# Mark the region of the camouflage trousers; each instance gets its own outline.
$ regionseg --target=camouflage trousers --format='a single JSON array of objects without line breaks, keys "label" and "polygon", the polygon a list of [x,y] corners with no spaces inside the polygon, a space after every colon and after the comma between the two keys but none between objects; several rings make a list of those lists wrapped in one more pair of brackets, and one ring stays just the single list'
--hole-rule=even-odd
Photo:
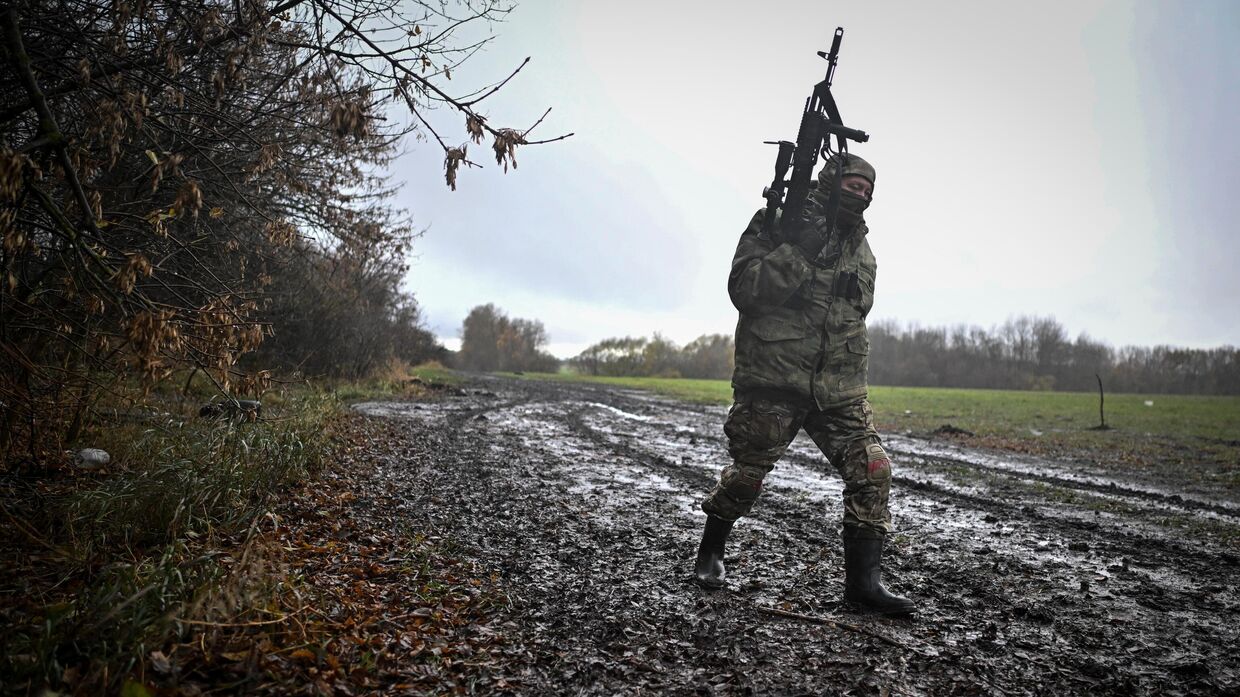
[{"label": "camouflage trousers", "polygon": [[843,525],[859,532],[885,535],[892,528],[888,504],[891,476],[890,462],[874,427],[872,409],[866,399],[821,412],[813,403],[804,404],[776,399],[755,398],[738,395],[725,424],[729,453],[734,462],[723,469],[719,482],[701,506],[709,514],[731,521],[748,514],[759,496],[765,478],[803,427],[845,482]]}]

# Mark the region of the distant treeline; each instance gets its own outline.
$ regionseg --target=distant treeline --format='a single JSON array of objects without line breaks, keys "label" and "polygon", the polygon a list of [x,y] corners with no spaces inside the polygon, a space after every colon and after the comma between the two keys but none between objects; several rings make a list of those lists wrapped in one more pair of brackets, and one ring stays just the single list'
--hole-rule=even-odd
[{"label": "distant treeline", "polygon": [[[1077,391],[1097,389],[1096,374],[1102,377],[1107,391],[1161,393],[1240,394],[1240,350],[1233,347],[1202,349],[1125,347],[1117,349],[1083,334],[1072,340],[1063,326],[1054,318],[1020,316],[990,330],[975,326],[936,327],[904,326],[890,320],[870,324],[870,383],[882,385]],[[724,334],[705,335],[682,347],[655,333],[654,338],[635,337],[611,338],[594,344],[568,362],[577,371],[587,375],[680,377],[730,379],[733,365],[733,338]]]},{"label": "distant treeline", "polygon": [[[886,321],[870,323],[870,383],[880,385],[1035,390],[1088,391],[1096,389],[1099,375],[1108,391],[1138,393],[1240,394],[1240,349],[1228,346],[1212,349],[1189,349],[1166,346],[1114,348],[1083,333],[1071,340],[1065,327],[1052,317],[1019,316],[991,329],[975,326],[929,327]],[[734,337],[726,334],[706,334],[682,346],[657,333],[650,337],[612,337],[593,344],[566,363],[573,370],[584,375],[730,379],[734,363]],[[557,371],[562,362],[544,350],[549,338],[541,321],[511,318],[493,304],[473,308],[462,325],[462,349],[451,358],[455,366],[471,370]]]},{"label": "distant treeline", "polygon": [[732,336],[720,334],[702,335],[682,348],[657,333],[652,338],[634,337],[612,338],[596,343],[568,362],[581,374],[611,376],[643,376],[730,379],[733,367],[734,347]]},{"label": "distant treeline", "polygon": [[1212,349],[1188,349],[1166,346],[1113,348],[1082,333],[1074,340],[1055,318],[1021,316],[989,330],[974,326],[936,327],[903,326],[891,321],[870,324],[870,379],[873,384],[888,385],[1079,391],[1097,389],[1095,374],[1101,376],[1107,390],[1123,392],[1218,394],[1240,394],[1240,350],[1229,346]]}]

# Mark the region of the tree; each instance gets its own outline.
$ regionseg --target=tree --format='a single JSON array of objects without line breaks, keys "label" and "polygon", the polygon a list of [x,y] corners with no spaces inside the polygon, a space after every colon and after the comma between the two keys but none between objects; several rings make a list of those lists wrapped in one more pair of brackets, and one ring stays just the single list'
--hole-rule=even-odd
[{"label": "tree", "polygon": [[459,365],[467,370],[484,371],[491,371],[500,369],[500,353],[499,344],[507,329],[508,321],[506,315],[493,304],[488,304],[474,307],[464,319],[461,334],[461,347],[458,357]]},{"label": "tree", "polygon": [[[455,189],[458,167],[475,165],[431,123],[430,112],[440,106],[456,112],[463,135],[477,145],[489,138],[497,163],[507,169],[542,118],[524,130],[495,126],[477,109],[508,80],[461,98],[447,91],[452,71],[480,46],[454,43],[461,26],[502,17],[508,6],[488,0],[457,5],[379,0],[190,0],[35,0],[3,7],[4,59],[0,72],[0,239],[0,400],[6,404],[0,438],[6,452],[21,437],[33,459],[59,451],[57,440],[68,423],[78,424],[99,391],[120,390],[131,374],[152,385],[182,366],[201,369],[224,391],[261,388],[264,379],[243,369],[242,357],[282,330],[288,307],[306,319],[317,310],[272,293],[317,284],[335,319],[392,316],[400,301],[391,280],[413,238],[407,214],[391,206],[392,187],[380,175],[406,134],[430,138],[443,150],[446,184]],[[376,332],[359,336],[351,370],[363,369],[384,352]]]},{"label": "tree", "polygon": [[560,361],[544,350],[549,340],[545,327],[540,321],[517,318],[511,319],[492,303],[473,308],[464,320],[461,333],[462,343],[457,359],[462,368],[479,371],[533,371],[552,372],[558,369]]},{"label": "tree", "polygon": [[681,358],[679,350],[675,343],[656,332],[651,339],[647,341],[642,349],[642,363],[641,374],[649,376],[677,378],[681,376],[680,368]]},{"label": "tree", "polygon": [[734,369],[734,343],[731,335],[719,334],[701,335],[689,343],[681,351],[681,373],[688,378],[711,379],[729,379]]}]

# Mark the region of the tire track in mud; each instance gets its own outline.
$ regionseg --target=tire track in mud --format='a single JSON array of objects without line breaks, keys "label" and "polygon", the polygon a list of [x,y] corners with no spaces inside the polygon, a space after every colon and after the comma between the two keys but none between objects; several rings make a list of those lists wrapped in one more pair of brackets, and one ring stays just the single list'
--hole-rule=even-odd
[{"label": "tire track in mud", "polygon": [[[585,517],[582,507],[595,502],[579,500],[566,506],[563,500],[527,509],[526,515],[544,520],[562,505],[578,515],[553,517],[558,541],[523,539],[522,548],[554,548],[557,552],[529,555],[525,564],[507,561],[501,564],[520,586],[528,621],[553,628],[554,641],[531,639],[532,644],[553,645],[559,656],[571,645],[578,660],[556,659],[558,673],[573,673],[574,682],[561,683],[550,692],[609,693],[631,687],[631,678],[580,689],[577,677],[599,675],[595,665],[604,662],[618,636],[655,634],[655,646],[635,646],[646,654],[658,656],[655,665],[676,665],[689,672],[671,683],[677,692],[687,691],[694,681],[730,693],[727,683],[736,683],[738,692],[784,692],[787,685],[804,685],[801,691],[808,692],[831,671],[854,671],[860,666],[883,674],[891,669],[881,651],[834,665],[827,664],[826,657],[837,655],[844,645],[790,651],[769,621],[758,624],[750,599],[764,599],[764,588],[777,589],[791,557],[811,557],[806,550],[795,554],[797,544],[812,544],[812,538],[791,525],[772,533],[759,533],[759,526],[748,526],[736,534],[738,553],[733,557],[740,567],[750,567],[748,590],[721,594],[705,594],[688,580],[692,554],[701,531],[702,512],[678,510],[663,500],[644,500],[650,506],[638,516],[613,517],[616,508],[601,506],[593,512],[594,530],[611,538],[595,547],[613,572],[608,581],[590,573],[588,559],[575,559],[563,549],[564,539],[578,538]],[[736,656],[760,656],[765,651],[759,640],[770,640],[780,654],[801,654],[813,669],[802,673],[770,670],[747,676],[737,672]],[[556,423],[565,412],[582,413],[583,404],[534,399],[522,419],[543,437],[544,425]],[[489,439],[509,439],[519,424],[496,416],[467,424],[470,429],[485,429]],[[594,463],[615,466],[631,459],[612,454]],[[710,475],[682,471],[702,483],[713,480],[713,467]],[[839,589],[809,589],[806,593],[836,595]],[[616,591],[616,574],[632,579]],[[703,493],[695,481],[691,488],[695,503]],[[626,625],[605,618],[627,615]],[[643,469],[652,464],[638,456],[636,460]],[[546,470],[547,480],[555,480],[558,473]],[[547,451],[539,447],[535,457],[541,460]],[[582,617],[582,606],[595,610]],[[520,554],[508,554],[505,559],[520,559]],[[576,626],[566,637],[563,632],[570,625]],[[632,569],[630,574],[617,574],[619,569]],[[479,434],[471,432],[469,440],[479,440]],[[538,566],[556,566],[551,572]],[[651,588],[657,599],[651,604]]]},{"label": "tire track in mud", "polygon": [[[1166,569],[1162,563],[1168,554],[1179,555],[1185,550],[1163,544],[1163,540],[1137,541],[1128,532],[1122,541],[1111,545],[1112,558],[1100,557],[1098,538],[1072,520],[1041,515],[1025,501],[1009,503],[979,494],[968,494],[956,487],[939,486],[917,478],[897,475],[893,481],[893,511],[897,525],[896,546],[902,537],[909,540],[892,565],[895,572],[916,577],[928,566],[935,570],[930,576],[949,577],[953,583],[922,584],[914,593],[944,613],[961,607],[960,596],[984,598],[999,610],[995,615],[1030,616],[1036,621],[1058,626],[1054,612],[1041,609],[1038,601],[1023,603],[1015,599],[1023,595],[1036,599],[1037,592],[995,589],[996,572],[1034,580],[1037,591],[1056,594],[1056,603],[1062,603],[1083,580],[1094,582],[1095,595],[1121,598],[1156,596],[1162,600],[1147,603],[1150,609],[1197,597],[1183,591],[1194,586],[1195,574],[1212,568],[1210,560],[1194,560],[1190,568]],[[777,468],[790,461],[817,473],[829,469],[825,459],[808,445],[787,455]],[[945,564],[939,555],[952,549],[953,561]],[[994,511],[1003,511],[1003,517],[987,514]]]},{"label": "tire track in mud", "polygon": [[[701,431],[722,431],[722,415],[706,415],[693,409],[689,412],[700,418],[717,417],[706,429],[696,423],[683,431],[684,424],[655,418],[627,421],[637,432],[619,433],[591,416],[587,408],[569,414],[567,419],[579,435],[611,450],[616,456],[644,464],[653,472],[671,474],[682,482],[692,498],[694,524],[700,526],[704,516],[698,506],[718,480],[719,472],[727,460],[726,445],[722,435],[704,435]],[[734,534],[746,536],[751,528],[766,536],[789,537],[789,524],[800,538],[820,543],[834,536],[841,484],[836,482],[836,492],[823,492],[817,497],[797,497],[797,491],[804,491],[802,480],[795,478],[795,472],[776,469],[764,484],[764,495],[755,516],[747,518]],[[822,499],[831,499],[833,494],[837,508],[822,509]],[[611,409],[626,411],[614,405],[603,405]],[[685,440],[688,435],[689,445],[676,442]]]},{"label": "tire track in mud", "polygon": [[[1237,555],[1228,551],[1213,552],[1206,545],[1169,541],[1164,518],[1170,514],[1194,518],[1205,512],[1225,523],[1240,522],[1240,507],[1127,485],[1119,480],[1091,475],[1072,477],[1035,471],[1036,466],[1060,468],[1049,462],[1039,463],[1036,458],[1009,458],[1018,462],[1002,462],[1002,455],[989,453],[953,456],[923,452],[934,445],[921,446],[921,451],[909,449],[907,437],[885,437],[885,442],[897,461],[894,485],[920,491],[938,500],[953,498],[981,511],[1019,511],[1020,516],[1043,520],[1048,529],[1069,528],[1073,537],[1099,537],[1085,534],[1100,529],[1139,541],[1142,549],[1151,544],[1207,557],[1207,563],[1238,564]],[[791,461],[818,475],[816,484],[838,492],[838,478],[816,448],[801,436],[773,472],[773,491],[790,488],[779,483],[781,470]],[[1087,503],[1103,508],[1120,508],[1123,515],[1099,512],[1091,517],[1086,510],[1075,513],[1060,505],[1056,511],[1046,492],[1023,490],[1038,482],[1092,497]],[[947,475],[962,468],[974,471],[991,480],[971,495],[968,486],[952,482]],[[648,398],[645,403],[667,404],[670,410],[687,412],[698,418],[715,418],[714,430],[721,431],[722,413],[712,414],[703,409],[685,409],[676,404]],[[713,437],[719,453],[726,451],[722,435]],[[985,495],[999,489],[1003,496]],[[1005,488],[1005,480],[1018,486]],[[1039,512],[1038,507],[1048,508],[1047,512]]]},{"label": "tire track in mud", "polygon": [[[1229,610],[1223,603],[1202,602],[1211,590],[1220,586],[1201,579],[1218,578],[1220,569],[1236,565],[1235,556],[1227,552],[1216,553],[1202,545],[1187,545],[1168,541],[1165,534],[1141,535],[1132,531],[1129,524],[1119,519],[1108,523],[1040,513],[1032,504],[1044,503],[1027,494],[1013,501],[1000,497],[964,493],[958,486],[942,485],[912,476],[896,476],[896,497],[897,505],[919,495],[963,507],[977,523],[1000,522],[996,515],[972,515],[976,511],[1004,511],[1007,515],[1031,521],[1029,536],[1039,538],[1028,550],[1010,550],[1005,565],[1027,575],[1045,573],[1047,562],[1069,572],[1067,581],[1074,583],[1087,575],[1098,589],[1100,581],[1112,587],[1100,590],[1104,595],[1137,597],[1138,609],[1122,608],[1120,612],[1140,621],[1142,615],[1185,604],[1202,606],[1209,611]],[[895,453],[904,471],[923,475],[928,465],[935,469],[965,465],[998,479],[1005,478],[1022,483],[1032,480],[1092,491],[1124,500],[1126,493],[1146,504],[1148,513],[1155,516],[1169,508],[1191,513],[1198,511],[1229,513],[1228,507],[1111,483],[1105,485],[1023,470],[989,467],[981,463],[958,458],[931,457],[896,449]],[[794,448],[776,471],[789,460],[818,472],[830,469],[821,455]],[[1115,554],[1117,563],[1105,564],[1101,577],[1079,571],[1099,568],[1098,552]],[[1013,612],[1043,617],[1036,607],[1017,606]],[[969,583],[971,592],[985,598],[985,583]],[[1039,549],[1051,540],[1068,540],[1067,544],[1043,550]],[[938,522],[932,517],[913,524],[922,527]],[[1176,558],[1175,568],[1168,569],[1165,564],[1167,557]],[[1040,555],[1045,558],[1028,564],[1027,557]],[[766,497],[762,505],[770,504],[772,497]],[[1236,617],[1233,604],[1228,615]],[[1174,634],[1167,634],[1167,639],[1174,642]],[[961,537],[965,546],[972,540]],[[1184,507],[1173,505],[1186,500]]]},{"label": "tire track in mud", "polygon": [[[915,439],[899,435],[883,434],[885,448],[898,458],[898,464],[911,464],[942,469],[966,468],[1019,481],[1041,482],[1064,488],[1087,492],[1137,504],[1144,502],[1161,504],[1157,506],[1142,506],[1154,512],[1215,513],[1223,520],[1240,523],[1240,506],[1179,493],[1160,491],[1147,486],[1124,482],[1102,473],[1084,474],[1053,473],[1035,469],[1070,469],[1028,456],[980,452],[972,457],[954,456],[932,443],[916,446]],[[637,404],[655,404],[669,411],[678,411],[699,418],[715,417],[706,407],[698,407],[655,397],[625,394]],[[722,411],[713,427],[721,432]],[[936,448],[941,452],[927,452]],[[789,454],[797,455],[794,448]]]},{"label": "tire track in mud", "polygon": [[[1086,576],[1111,585],[1101,593],[1114,597],[1134,595],[1144,599],[1144,611],[1191,601],[1198,596],[1183,592],[1203,570],[1211,565],[1211,560],[1198,560],[1172,572],[1150,573],[1141,568],[1159,570],[1159,562],[1167,553],[1182,555],[1186,551],[1154,538],[1111,545],[1119,553],[1128,553],[1112,571],[1100,570],[1097,558],[1098,536],[1082,529],[1080,522],[1038,514],[1025,500],[1016,506],[914,478],[897,477],[896,484],[911,491],[896,493],[896,501],[927,494],[935,501],[949,501],[965,509],[954,514],[966,518],[963,527],[985,528],[985,519],[975,511],[1018,510],[1021,517],[1030,521],[1023,534],[1012,536],[997,552],[989,547],[980,548],[1006,557],[1005,567],[1024,576],[1052,576],[1053,584],[1068,589]],[[672,462],[658,447],[660,435],[677,434],[674,422],[661,422],[647,417],[632,425],[636,433],[619,433],[587,423],[584,409],[567,415],[574,431],[610,449],[619,457],[631,459],[652,468],[657,465],[688,475],[685,479],[701,488],[713,484],[714,466],[708,474],[703,467]],[[821,455],[808,455],[803,444],[773,472],[775,484],[763,498],[757,519],[772,519],[785,526],[789,519],[805,515],[805,510],[789,510],[790,494],[806,478],[800,477],[791,486],[779,480],[793,462],[818,475],[826,464]],[[1030,607],[1014,606],[1002,595],[996,596],[988,586],[986,573],[977,573],[958,585],[969,587],[970,593],[1028,614]],[[938,515],[913,515],[915,526],[925,528],[941,521],[947,510],[938,509]],[[796,604],[804,610],[822,609],[823,604],[802,600]],[[931,592],[931,599],[951,603],[955,599]],[[967,548],[973,538],[958,535],[957,542]],[[1075,540],[1052,548],[1048,539]],[[710,439],[717,450],[723,451],[723,438]],[[792,593],[778,593],[779,600],[797,600]],[[833,476],[833,472],[813,483],[821,487]],[[1126,582],[1113,576],[1132,573],[1132,579]],[[588,404],[579,406],[618,409],[609,405]],[[1012,543],[1023,538],[1025,550]],[[1046,617],[1033,608],[1034,617]],[[1127,610],[1131,614],[1140,614],[1142,610]],[[907,506],[915,510],[916,499]],[[835,494],[839,489],[828,484]],[[1085,537],[1090,543],[1077,542]]]},{"label": "tire track in mud", "polygon": [[[1059,486],[1109,495],[1161,503],[1171,510],[1186,509],[1216,513],[1225,518],[1240,520],[1240,505],[1180,493],[1161,491],[1151,487],[1117,479],[1099,471],[1089,474],[1078,474],[1079,467],[1065,467],[1034,457],[976,450],[972,458],[950,454],[950,450],[926,441],[925,445],[915,445],[923,439],[884,433],[884,443],[890,452],[902,458],[946,468],[964,467],[1015,478],[1039,481]],[[717,408],[694,405],[631,391],[617,391],[635,405],[653,405],[666,411],[679,412],[699,419],[714,418],[713,428],[720,431],[723,412]],[[1037,471],[1038,467],[1050,470],[1072,470],[1056,474],[1046,471]]]},{"label": "tire track in mud", "polygon": [[[1100,511],[1078,510],[1078,504],[1058,504],[1020,485],[1024,478],[1002,471],[986,471],[993,481],[962,484],[954,481],[941,470],[923,467],[920,460],[907,461],[899,457],[898,451],[890,450],[896,463],[893,484],[935,501],[953,503],[972,510],[1001,515],[991,522],[1026,520],[1037,521],[1045,531],[1063,537],[1097,539],[1108,535],[1121,537],[1130,542],[1139,544],[1138,550],[1156,547],[1173,552],[1206,556],[1205,564],[1237,565],[1240,561],[1234,553],[1210,548],[1207,544],[1171,541],[1165,527],[1143,520]],[[801,452],[793,452],[785,457],[810,469],[821,468],[821,459]],[[1143,516],[1163,513],[1158,509],[1137,511]],[[900,493],[893,494],[893,502],[899,503]]]},{"label": "tire track in mud", "polygon": [[[939,500],[956,502],[973,510],[988,512],[999,523],[1016,520],[1032,521],[1031,529],[1045,539],[1069,539],[1068,552],[1110,552],[1140,564],[1157,565],[1157,561],[1171,554],[1180,560],[1174,572],[1166,574],[1165,584],[1179,588],[1194,585],[1194,580],[1215,570],[1240,567],[1240,560],[1234,552],[1219,548],[1215,542],[1168,527],[1164,517],[1174,513],[1190,518],[1215,512],[1210,507],[1161,505],[1175,495],[1160,495],[1116,483],[1113,487],[1014,468],[988,466],[966,458],[926,457],[894,450],[903,466],[897,470],[896,482]],[[972,485],[953,481],[952,474],[962,468],[981,475],[983,481]],[[1084,501],[1057,502],[1063,495],[1077,500],[1076,492],[1084,493]],[[1040,483],[1051,484],[1063,491],[1036,487]]]},{"label": "tire track in mud", "polygon": [[991,475],[1001,475],[1017,480],[1042,482],[1064,488],[1084,491],[1124,500],[1149,502],[1159,504],[1160,509],[1189,512],[1205,512],[1217,514],[1222,519],[1240,523],[1240,507],[1181,494],[1164,492],[1125,483],[1103,476],[1086,475],[1070,476],[1036,471],[1030,466],[995,465],[998,456],[987,455],[981,461],[964,457],[954,457],[944,454],[929,454],[906,447],[912,440],[902,437],[884,439],[890,445],[893,440],[898,444],[887,449],[900,456],[906,461],[942,469],[965,468]]},{"label": "tire track in mud", "polygon": [[579,411],[570,411],[564,415],[565,422],[574,434],[608,451],[615,456],[629,459],[654,471],[673,473],[688,485],[701,487],[710,485],[710,478],[704,473],[682,463],[677,463],[661,453],[644,449],[629,443],[622,438],[609,438],[606,432],[587,424],[585,415]]},{"label": "tire track in mud", "polygon": [[[885,561],[886,579],[925,604],[914,620],[886,620],[853,615],[837,604],[843,567],[836,538],[841,483],[814,445],[801,438],[774,470],[754,516],[739,524],[729,544],[730,589],[708,594],[686,582],[703,515],[695,506],[714,483],[727,456],[722,431],[724,410],[611,389],[492,379],[493,397],[480,392],[415,413],[416,430],[440,448],[417,478],[444,478],[428,488],[438,500],[411,500],[411,510],[434,509],[426,518],[479,543],[478,554],[501,569],[514,597],[514,632],[532,653],[521,661],[521,693],[606,694],[618,691],[729,694],[774,694],[854,691],[862,694],[995,693],[1211,694],[1240,688],[1240,667],[1230,649],[1240,642],[1235,566],[1207,540],[1189,548],[1176,546],[1157,530],[1145,536],[1115,528],[1124,518],[1102,521],[1068,515],[1072,506],[1048,500],[1017,473],[898,454],[893,510],[899,526]],[[920,651],[906,654],[858,636],[772,619],[755,612],[755,602],[864,623]],[[966,485],[949,479],[954,467],[978,476]],[[1162,504],[1135,496],[1144,508]]]},{"label": "tire track in mud", "polygon": [[[1236,557],[1228,552],[1216,552],[1192,545],[1170,541],[1155,528],[1134,531],[1132,522],[1113,516],[1100,520],[1039,511],[1035,504],[1046,504],[1034,495],[1011,497],[986,496],[984,490],[971,495],[959,486],[910,475],[896,475],[894,483],[936,501],[950,501],[971,511],[1003,512],[1008,520],[1023,519],[1035,522],[1031,529],[1045,546],[1047,539],[1072,539],[1068,546],[1083,551],[1111,547],[1118,553],[1128,552],[1129,562],[1175,554],[1192,561],[1183,564],[1172,582],[1195,576],[1202,570],[1219,565],[1236,565]],[[800,448],[793,448],[772,474],[772,483],[760,506],[786,508],[785,497],[800,484],[810,484],[837,494],[840,483],[821,455],[802,439]],[[912,455],[904,471],[925,475],[924,464],[955,466],[967,465],[996,478],[1005,478],[1020,482],[1031,480],[1104,488],[1104,493],[1133,492],[1138,499],[1173,500],[1174,495],[1162,495],[1116,485],[1106,487],[1050,475],[1039,475],[1027,471],[992,467],[962,458],[931,457],[896,450],[896,454]],[[719,464],[709,463],[704,468],[674,463],[656,448],[648,447],[655,439],[648,437],[637,438],[634,442],[604,438],[578,414],[571,419],[585,429],[586,435],[598,442],[604,442],[622,457],[631,457],[686,472],[697,470],[699,476],[691,477],[692,482],[712,486]],[[779,481],[790,463],[796,463],[815,476],[816,481],[807,482],[804,476],[794,478],[791,484]],[[662,435],[677,433],[674,422],[661,422],[650,419],[640,426],[662,427]],[[713,437],[711,441],[717,451],[724,452],[723,437]],[[969,516],[968,525],[984,522],[983,516]],[[1124,538],[1122,543],[1110,543],[1110,537]],[[702,411],[690,410],[696,416],[703,416]],[[1048,550],[1062,555],[1062,550]]]},{"label": "tire track in mud", "polygon": [[[917,495],[938,502],[950,502],[961,509],[953,513],[959,529],[984,532],[989,523],[1024,521],[1023,531],[1007,528],[1003,545],[975,545],[970,551],[1002,554],[1027,573],[1042,572],[1048,560],[1083,568],[1098,568],[1098,554],[1113,553],[1115,573],[1135,573],[1137,585],[1114,582],[1112,587],[1149,594],[1151,587],[1157,586],[1161,597],[1182,595],[1204,573],[1218,565],[1235,565],[1234,556],[1170,541],[1159,535],[1142,535],[1122,520],[1101,521],[1042,513],[1033,504],[1039,503],[1033,496],[1014,500],[963,491],[960,487],[913,476],[896,476],[895,502],[912,512],[912,526],[923,529],[941,523],[946,511],[940,509],[937,515],[924,516],[916,512]],[[838,481],[823,457],[803,442],[778,464],[755,517],[778,520],[787,518],[789,498],[799,484],[809,484],[838,495]],[[652,437],[609,439],[579,413],[570,415],[570,419],[585,436],[612,448],[616,455],[674,468],[682,472],[697,470],[690,482],[708,487],[713,483],[714,472],[707,474],[704,468],[675,464],[650,444],[658,441]],[[661,422],[649,418],[635,427],[649,427],[657,434],[677,433],[674,422]],[[1154,574],[1144,573],[1141,568],[1160,569],[1160,561],[1170,554],[1183,560],[1173,569]],[[786,482],[792,462],[819,476],[814,482],[802,475]],[[1026,473],[986,467],[987,474],[1021,480]],[[1104,569],[1094,573],[1077,573],[1110,582],[1113,573]],[[924,475],[920,466],[927,458],[915,458],[908,470]],[[718,436],[711,441],[718,451],[724,450],[724,440]],[[959,540],[964,547],[976,542],[962,535]],[[939,457],[937,463],[957,461]],[[1051,539],[1066,543],[1052,546]],[[980,467],[976,462],[958,461]],[[992,514],[1001,511],[1003,518]]]},{"label": "tire track in mud", "polygon": [[[1216,590],[1238,564],[1235,555],[1189,540],[1171,540],[1164,530],[1133,525],[1121,519],[1095,519],[1039,510],[1045,502],[1032,497],[1010,498],[979,486],[967,492],[961,486],[934,481],[914,466],[896,469],[911,474],[897,474],[893,480],[893,505],[898,535],[938,540],[937,549],[955,548],[984,567],[986,559],[1000,559],[1007,570],[1024,576],[1042,576],[1065,591],[1090,583],[1100,603],[1124,607],[1121,614],[1133,614],[1128,598],[1147,610],[1161,611],[1177,605],[1196,605]],[[973,593],[985,593],[989,573],[981,572],[962,581]],[[792,453],[791,460],[813,460],[803,453]],[[1227,609],[1216,603],[1210,606],[1214,611]],[[933,593],[943,602],[952,599]],[[1240,620],[1233,605],[1230,614]]]}]

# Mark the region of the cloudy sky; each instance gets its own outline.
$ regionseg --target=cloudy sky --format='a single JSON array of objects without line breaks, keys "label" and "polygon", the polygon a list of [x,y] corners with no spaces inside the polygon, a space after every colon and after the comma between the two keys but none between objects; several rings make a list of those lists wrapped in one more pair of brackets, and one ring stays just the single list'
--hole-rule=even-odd
[{"label": "cloudy sky", "polygon": [[[775,149],[763,140],[794,139],[802,102],[826,68],[814,51],[827,49],[837,24],[846,30],[833,90],[846,123],[871,133],[871,143],[852,148],[878,169],[874,203],[866,215],[879,268],[874,318],[933,325],[964,323],[990,327],[1018,314],[1054,315],[1075,335],[1084,332],[1113,344],[1240,345],[1240,191],[1235,188],[1240,162],[1240,2],[822,2],[582,2],[526,0],[493,29],[498,39],[452,75],[461,89],[493,82],[530,55],[532,61],[487,107],[494,124],[525,128],[549,106],[554,109],[533,136],[576,135],[562,142],[518,150],[519,169],[505,175],[479,146],[473,157],[487,166],[462,171],[455,193],[443,186],[440,151],[431,145],[413,142],[394,170],[404,185],[400,200],[424,228],[407,281],[423,306],[429,327],[452,348],[468,309],[492,301],[511,315],[544,321],[555,353],[566,358],[605,336],[663,334],[683,344],[702,333],[731,332],[737,316],[726,295],[726,276],[735,244],[771,177]],[[451,142],[466,140],[460,118],[443,110],[432,117]]]}]

